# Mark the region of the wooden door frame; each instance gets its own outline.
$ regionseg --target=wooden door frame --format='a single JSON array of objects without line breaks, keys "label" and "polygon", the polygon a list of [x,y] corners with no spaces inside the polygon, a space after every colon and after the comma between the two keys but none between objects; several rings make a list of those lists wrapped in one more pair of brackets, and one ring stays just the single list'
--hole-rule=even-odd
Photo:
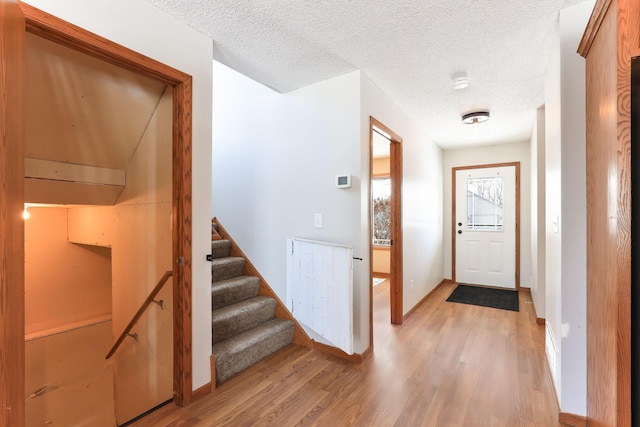
[{"label": "wooden door frame", "polygon": [[390,135],[390,172],[392,192],[391,201],[391,233],[393,238],[390,250],[390,323],[398,325],[403,324],[403,245],[402,212],[402,195],[401,191],[403,171],[402,148],[402,138],[396,133],[375,118],[370,115],[369,138],[369,195],[368,200],[369,212],[368,216],[370,269],[369,273],[370,315],[370,342],[373,349],[373,294],[371,286],[373,275],[373,247],[372,240],[373,236],[371,219],[373,214],[371,205],[372,195],[371,185],[373,162],[373,128],[376,127]]},{"label": "wooden door frame", "polygon": [[[192,80],[191,76],[106,39],[24,3],[20,3],[25,19],[25,31],[128,70],[171,86],[173,91],[172,217],[173,291],[174,316],[173,321],[173,384],[174,402],[179,406],[187,406],[192,400],[192,321],[191,317],[192,287],[192,230],[191,226],[192,206]],[[24,253],[24,242],[20,246]]]},{"label": "wooden door frame", "polygon": [[24,208],[24,119],[24,18],[20,8],[15,0],[3,0],[0,4],[0,66],[3,70],[0,74],[0,185],[2,189],[0,193],[0,248],[2,259],[0,266],[0,322],[2,330],[0,338],[0,425],[5,426],[13,425],[18,426],[24,425],[25,415],[24,281],[24,223],[21,213]]},{"label": "wooden door frame", "polygon": [[482,169],[489,168],[506,167],[515,166],[516,191],[515,224],[515,230],[516,234],[515,239],[516,252],[515,257],[515,278],[516,290],[520,290],[520,239],[521,241],[520,230],[521,188],[521,163],[519,162],[513,162],[490,164],[452,167],[452,203],[451,226],[451,234],[452,256],[451,260],[452,270],[452,281],[456,283],[456,172],[462,170]]}]

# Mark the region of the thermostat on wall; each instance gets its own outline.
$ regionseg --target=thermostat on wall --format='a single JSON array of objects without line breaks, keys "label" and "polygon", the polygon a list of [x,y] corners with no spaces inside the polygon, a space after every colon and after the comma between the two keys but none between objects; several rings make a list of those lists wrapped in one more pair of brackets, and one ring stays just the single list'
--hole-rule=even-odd
[{"label": "thermostat on wall", "polygon": [[336,175],[335,179],[335,183],[337,188],[350,188],[351,186],[351,175],[346,174],[344,175]]}]

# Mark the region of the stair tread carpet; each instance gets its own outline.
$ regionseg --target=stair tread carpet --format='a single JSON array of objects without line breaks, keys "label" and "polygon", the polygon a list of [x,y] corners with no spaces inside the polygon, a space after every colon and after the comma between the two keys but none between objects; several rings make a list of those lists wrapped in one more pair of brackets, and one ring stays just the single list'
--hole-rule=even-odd
[{"label": "stair tread carpet", "polygon": [[275,313],[276,301],[268,297],[258,296],[246,300],[217,309],[212,311],[212,335],[213,343],[219,342],[260,324],[273,318]]},{"label": "stair tread carpet", "polygon": [[228,279],[242,275],[244,270],[245,260],[241,257],[224,257],[226,258],[213,259],[212,264],[212,282]]},{"label": "stair tread carpet", "polygon": [[288,320],[275,318],[242,333],[213,345],[212,350],[216,357],[216,382],[220,383],[262,359],[272,354],[291,343],[294,331],[294,323]]},{"label": "stair tread carpet", "polygon": [[218,240],[212,241],[211,246],[212,255],[214,259],[224,258],[229,256],[231,245],[231,241],[222,239],[224,240]]},{"label": "stair tread carpet", "polygon": [[260,284],[260,282],[258,278],[254,276],[240,276],[224,280],[213,282],[211,287],[212,295],[212,308],[217,309],[227,305],[233,304],[249,298],[257,296]]}]

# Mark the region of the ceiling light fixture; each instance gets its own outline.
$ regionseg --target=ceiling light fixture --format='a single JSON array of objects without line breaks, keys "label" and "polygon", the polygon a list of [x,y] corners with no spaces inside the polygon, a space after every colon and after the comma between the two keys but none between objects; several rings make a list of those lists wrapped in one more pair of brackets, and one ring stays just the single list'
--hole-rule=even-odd
[{"label": "ceiling light fixture", "polygon": [[468,113],[462,115],[462,122],[465,124],[473,124],[482,123],[488,121],[490,117],[490,112],[487,110],[480,111],[476,111]]},{"label": "ceiling light fixture", "polygon": [[460,90],[464,89],[469,86],[469,82],[467,74],[465,72],[461,71],[462,72],[457,72],[453,74],[452,74],[451,78],[453,82],[453,89],[456,90]]}]

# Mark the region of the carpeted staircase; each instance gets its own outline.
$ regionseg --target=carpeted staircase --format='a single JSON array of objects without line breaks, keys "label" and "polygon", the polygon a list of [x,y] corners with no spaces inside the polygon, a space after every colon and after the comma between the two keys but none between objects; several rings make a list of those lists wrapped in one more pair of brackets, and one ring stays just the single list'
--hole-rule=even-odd
[{"label": "carpeted staircase", "polygon": [[257,277],[245,275],[245,258],[230,256],[231,241],[223,239],[213,240],[213,229],[212,231],[212,321],[213,345],[212,352],[215,356],[216,374],[216,383],[220,384],[232,376],[291,343],[295,327],[292,321],[274,317],[276,301],[269,297],[257,295],[261,280]]}]

